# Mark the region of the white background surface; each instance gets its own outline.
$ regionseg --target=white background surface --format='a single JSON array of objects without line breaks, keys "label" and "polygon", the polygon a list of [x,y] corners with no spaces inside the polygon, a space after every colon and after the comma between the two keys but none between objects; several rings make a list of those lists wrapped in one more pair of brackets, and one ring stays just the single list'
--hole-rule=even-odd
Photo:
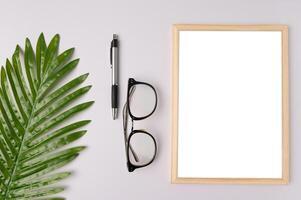
[{"label": "white background surface", "polygon": [[[179,200],[185,199],[194,200],[298,200],[301,195],[301,147],[300,143],[301,117],[301,67],[301,30],[300,19],[301,2],[297,0],[184,0],[148,0],[109,0],[53,0],[49,1],[33,0],[24,1],[20,0],[0,0],[0,64],[4,63],[6,58],[12,55],[16,43],[24,44],[25,36],[35,39],[42,30],[48,38],[56,33],[60,33],[62,38],[62,49],[73,46],[77,47],[76,54],[82,59],[76,73],[91,72],[88,82],[94,84],[92,90],[85,99],[96,99],[96,104],[82,117],[94,119],[89,128],[89,133],[79,142],[90,147],[72,164],[68,168],[76,171],[75,176],[68,180],[69,189],[63,194],[70,200],[142,200],[166,199]],[[289,186],[251,185],[170,185],[171,156],[170,105],[171,27],[173,23],[224,23],[228,24],[239,23],[245,24],[268,23],[279,23],[289,25],[289,43],[291,86],[291,179]],[[109,44],[114,32],[120,35],[122,48],[121,53],[121,101],[125,99],[126,82],[128,77],[132,76],[139,80],[149,81],[156,86],[160,100],[156,114],[139,127],[144,127],[155,134],[159,144],[159,150],[156,162],[147,168],[131,174],[126,172],[121,118],[117,121],[111,121],[110,98]]]},{"label": "white background surface", "polygon": [[282,178],[282,84],[282,44],[281,31],[180,31],[179,36],[179,120],[178,153],[178,177],[207,178]]}]

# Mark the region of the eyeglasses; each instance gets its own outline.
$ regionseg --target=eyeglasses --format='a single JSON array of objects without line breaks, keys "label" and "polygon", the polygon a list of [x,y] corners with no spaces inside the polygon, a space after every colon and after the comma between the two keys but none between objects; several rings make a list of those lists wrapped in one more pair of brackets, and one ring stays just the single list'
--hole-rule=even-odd
[{"label": "eyeglasses", "polygon": [[[156,109],[157,105],[157,94],[155,88],[151,85],[147,83],[143,82],[139,82],[131,78],[128,81],[127,95],[127,99],[125,104],[123,108],[123,122],[124,138],[126,155],[128,171],[132,173],[135,169],[144,167],[152,163],[156,157],[157,149],[157,144],[155,138],[151,134],[144,130],[134,130],[134,121],[144,120],[152,115]],[[128,134],[128,123],[131,122],[131,127]],[[128,115],[131,120],[129,121]]]}]

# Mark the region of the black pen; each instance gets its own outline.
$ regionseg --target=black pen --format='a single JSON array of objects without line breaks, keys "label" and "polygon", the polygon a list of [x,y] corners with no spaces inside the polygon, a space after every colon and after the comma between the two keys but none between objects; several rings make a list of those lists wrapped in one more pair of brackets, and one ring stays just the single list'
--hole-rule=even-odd
[{"label": "black pen", "polygon": [[110,54],[110,60],[112,72],[111,82],[112,80],[111,93],[111,103],[113,120],[115,120],[117,118],[118,114],[118,76],[119,54],[119,45],[118,38],[117,34],[113,34],[113,39],[111,43]]}]

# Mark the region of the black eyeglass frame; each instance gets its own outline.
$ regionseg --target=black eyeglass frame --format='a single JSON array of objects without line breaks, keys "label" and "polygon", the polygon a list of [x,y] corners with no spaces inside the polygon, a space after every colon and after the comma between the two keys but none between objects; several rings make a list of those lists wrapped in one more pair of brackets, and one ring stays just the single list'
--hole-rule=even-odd
[{"label": "black eyeglass frame", "polygon": [[127,104],[127,108],[129,112],[130,117],[134,120],[136,121],[145,119],[152,115],[156,109],[157,105],[157,93],[154,87],[150,84],[149,83],[136,81],[135,79],[131,78],[130,77],[128,81],[127,98],[127,102],[129,102],[130,98],[130,91],[133,86],[141,84],[142,85],[146,85],[150,87],[154,92],[155,96],[155,104],[153,109],[152,112],[147,115],[142,117],[138,117],[133,115],[130,108],[130,104],[129,103]]},{"label": "black eyeglass frame", "polygon": [[[157,107],[157,103],[158,99],[157,97],[157,93],[155,89],[151,84],[144,82],[137,81],[133,78],[129,78],[128,82],[127,93],[127,98],[126,103],[127,111],[132,121],[132,124],[131,131],[128,137],[126,135],[126,131],[125,134],[124,132],[125,136],[126,154],[128,171],[132,172],[136,169],[148,166],[149,165],[153,162],[156,156],[157,152],[157,144],[155,139],[151,134],[144,130],[134,130],[133,125],[134,127],[133,122],[136,121],[143,120],[149,117],[153,114]],[[132,87],[139,84],[148,86],[154,91],[155,97],[155,104],[153,110],[147,115],[142,117],[138,117],[132,114],[130,107],[130,95]],[[148,163],[141,165],[137,165],[133,164],[130,160],[130,151],[134,154],[133,150],[132,150],[130,145],[130,141],[133,136],[138,133],[145,134],[149,136],[153,140],[154,144],[155,150],[154,154],[152,158]]]}]

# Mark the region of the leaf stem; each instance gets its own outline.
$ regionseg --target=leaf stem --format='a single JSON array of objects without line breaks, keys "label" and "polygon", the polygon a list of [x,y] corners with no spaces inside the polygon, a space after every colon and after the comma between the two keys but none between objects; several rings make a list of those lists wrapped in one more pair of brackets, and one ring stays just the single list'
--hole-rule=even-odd
[{"label": "leaf stem", "polygon": [[[28,129],[34,116],[36,105],[38,103],[38,99],[36,96],[33,100],[33,104],[30,115],[27,122],[25,126],[24,133],[22,137],[21,142],[18,149],[17,155],[15,161],[15,163],[13,167],[12,173],[10,177],[9,181],[6,187],[6,191],[3,200],[5,200],[9,197],[10,187],[13,181],[16,171],[19,162],[19,158],[21,154],[23,148],[24,140],[25,142],[25,137],[28,132]],[[43,82],[38,86],[37,93],[38,94],[42,85],[43,85],[45,80],[43,80]]]}]

